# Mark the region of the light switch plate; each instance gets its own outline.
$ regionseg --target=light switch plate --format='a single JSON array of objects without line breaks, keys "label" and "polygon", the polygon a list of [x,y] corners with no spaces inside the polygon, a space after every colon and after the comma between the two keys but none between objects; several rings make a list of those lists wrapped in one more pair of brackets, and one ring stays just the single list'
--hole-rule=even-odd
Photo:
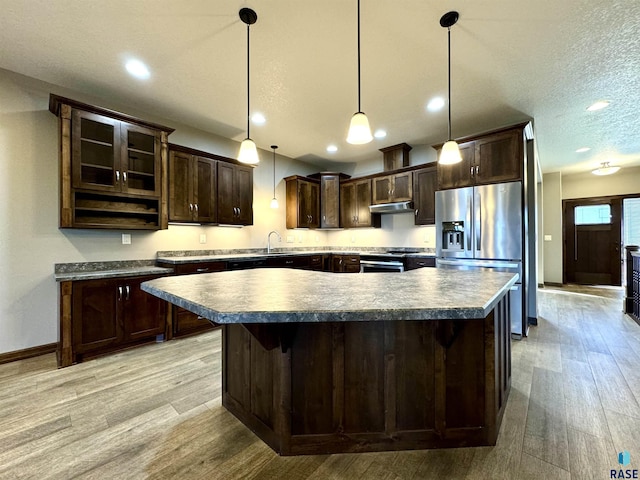
[{"label": "light switch plate", "polygon": [[131,243],[131,234],[122,234],[122,244],[125,245],[130,245]]},{"label": "light switch plate", "polygon": [[550,241],[548,242],[552,241],[552,235],[544,235],[544,241]]}]

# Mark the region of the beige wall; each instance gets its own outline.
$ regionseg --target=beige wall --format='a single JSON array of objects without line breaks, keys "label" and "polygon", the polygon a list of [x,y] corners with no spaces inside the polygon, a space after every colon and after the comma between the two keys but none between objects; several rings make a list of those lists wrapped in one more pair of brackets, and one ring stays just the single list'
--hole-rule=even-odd
[{"label": "beige wall", "polygon": [[[277,211],[268,208],[273,190],[272,151],[260,151],[262,162],[254,171],[254,226],[240,228],[171,225],[168,230],[153,232],[132,232],[132,245],[121,245],[121,231],[58,229],[58,120],[48,109],[48,99],[51,92],[81,101],[98,105],[176,128],[169,138],[171,142],[235,158],[238,146],[236,142],[213,135],[170,120],[149,115],[132,107],[81,94],[0,69],[0,223],[2,230],[0,237],[0,354],[56,342],[58,326],[57,285],[53,278],[54,263],[140,259],[153,259],[159,250],[187,250],[237,248],[265,248],[268,232],[275,229],[281,233],[285,243],[289,236],[295,243],[276,246],[307,247],[332,245],[357,246],[436,246],[432,227],[414,227],[412,215],[384,216],[381,229],[350,230],[332,232],[285,229],[285,186],[282,178],[295,174],[308,174],[325,169],[280,156],[276,166],[277,196],[281,206]],[[206,233],[207,243],[199,244],[200,233]],[[427,156],[431,147],[422,148]],[[414,162],[422,156],[415,155]]]},{"label": "beige wall", "polygon": [[[543,195],[543,260],[544,282],[558,283],[562,283],[562,178],[559,172],[543,174],[543,186],[544,190]],[[551,240],[547,240],[548,236],[551,236]]]},{"label": "beige wall", "polygon": [[562,199],[572,199],[604,196],[634,194],[640,193],[640,167],[629,167],[622,169],[618,172],[612,175],[606,176],[598,176],[594,175],[589,172],[563,176],[562,181]]}]

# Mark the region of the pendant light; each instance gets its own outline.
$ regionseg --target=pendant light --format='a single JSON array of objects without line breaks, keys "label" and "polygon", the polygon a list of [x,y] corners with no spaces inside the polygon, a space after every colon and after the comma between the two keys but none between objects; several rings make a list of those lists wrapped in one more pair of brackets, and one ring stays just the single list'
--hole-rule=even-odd
[{"label": "pendant light", "polygon": [[353,115],[351,120],[347,138],[348,143],[357,145],[369,143],[373,139],[367,117],[361,110],[361,91],[360,48],[360,0],[357,0],[357,41],[358,63],[357,69],[358,73],[358,111]]},{"label": "pendant light", "polygon": [[609,162],[602,162],[600,167],[596,169],[591,172],[593,174],[601,176],[610,175],[615,173],[621,168],[617,166],[611,166]]},{"label": "pendant light", "polygon": [[275,176],[275,171],[276,155],[275,150],[279,147],[276,145],[270,145],[273,150],[273,197],[271,201],[270,206],[272,209],[277,209],[279,206],[278,201],[275,194],[276,185]]},{"label": "pendant light", "polygon": [[238,161],[247,164],[259,164],[259,159],[257,149],[255,144],[250,137],[250,40],[250,25],[256,23],[257,19],[257,15],[255,11],[248,8],[242,8],[239,12],[240,20],[247,25],[247,137],[242,141],[239,152]]},{"label": "pendant light", "polygon": [[440,155],[439,164],[446,165],[450,165],[458,163],[462,160],[458,144],[452,139],[451,130],[451,43],[450,38],[451,27],[458,21],[459,15],[457,11],[450,11],[442,16],[440,20],[440,25],[448,30],[448,140],[443,146]]}]

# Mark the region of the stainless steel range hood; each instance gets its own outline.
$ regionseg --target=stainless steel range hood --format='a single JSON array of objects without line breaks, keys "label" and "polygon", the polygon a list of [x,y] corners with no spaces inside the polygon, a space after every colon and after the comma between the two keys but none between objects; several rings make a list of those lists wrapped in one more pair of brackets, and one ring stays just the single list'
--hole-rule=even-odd
[{"label": "stainless steel range hood", "polygon": [[369,207],[370,213],[381,213],[390,214],[397,213],[414,212],[414,205],[412,201],[406,201],[404,202],[398,202],[383,204],[370,205]]}]

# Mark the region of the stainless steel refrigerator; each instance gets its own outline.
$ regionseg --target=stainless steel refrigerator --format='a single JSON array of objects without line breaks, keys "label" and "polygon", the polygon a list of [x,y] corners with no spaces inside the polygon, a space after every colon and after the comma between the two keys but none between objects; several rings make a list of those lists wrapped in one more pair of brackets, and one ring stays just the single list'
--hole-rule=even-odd
[{"label": "stainless steel refrigerator", "polygon": [[488,269],[518,273],[519,277],[510,294],[510,302],[512,335],[518,338],[527,333],[523,316],[524,298],[522,285],[523,275],[523,211],[522,186],[521,182],[504,183],[438,191],[436,193],[436,243],[437,267],[442,268],[473,269]]}]

